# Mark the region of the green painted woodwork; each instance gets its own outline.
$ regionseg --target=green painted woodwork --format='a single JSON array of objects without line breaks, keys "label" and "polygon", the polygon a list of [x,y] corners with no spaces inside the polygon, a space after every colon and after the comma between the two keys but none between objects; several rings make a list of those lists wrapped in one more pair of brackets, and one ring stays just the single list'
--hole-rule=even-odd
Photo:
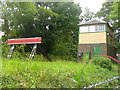
[{"label": "green painted woodwork", "polygon": [[90,59],[90,52],[89,52],[84,53],[88,56],[88,59]]},{"label": "green painted woodwork", "polygon": [[93,49],[93,55],[102,55],[102,46],[94,46]]}]

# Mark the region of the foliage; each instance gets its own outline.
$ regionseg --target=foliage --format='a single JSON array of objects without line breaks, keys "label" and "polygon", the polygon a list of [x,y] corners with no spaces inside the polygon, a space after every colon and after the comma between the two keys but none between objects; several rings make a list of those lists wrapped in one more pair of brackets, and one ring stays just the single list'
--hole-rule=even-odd
[{"label": "foliage", "polygon": [[[20,3],[14,2],[7,2],[3,4],[3,8],[2,10],[3,14],[2,19],[4,19],[4,24],[2,26],[3,29],[1,29],[5,32],[5,36],[8,38],[6,39],[10,38],[21,37],[21,36],[20,32],[22,31],[23,33],[22,34],[24,35],[24,31],[30,30],[33,28],[33,22],[35,13],[36,15],[36,11],[35,7],[36,8],[34,4],[30,2],[25,3],[23,2],[18,2]],[[30,34],[31,31],[29,31]],[[27,33],[26,37],[28,35]]]},{"label": "foliage", "polygon": [[112,4],[114,3],[112,2],[106,2],[102,4],[102,9],[101,7],[100,11],[97,12],[96,16],[100,18],[103,18],[103,20],[108,21],[110,21],[110,18],[109,18]]},{"label": "foliage", "polygon": [[[22,45],[16,45],[13,53],[12,58],[17,58],[21,59],[26,57],[26,54],[24,50],[25,45],[24,44]],[[7,43],[3,43],[2,46],[2,56],[3,58],[7,58],[8,55],[10,51],[10,49],[12,45],[8,45]]]},{"label": "foliage", "polygon": [[[117,33],[116,30],[119,30],[120,26],[119,17],[120,19],[120,10],[119,12],[120,8],[119,5],[120,7],[120,1],[118,2],[107,2],[103,3],[101,10],[97,12],[96,16],[103,19],[104,20],[108,22],[109,22],[109,23],[112,27],[115,32]],[[120,52],[120,47],[119,49],[120,44],[117,43],[119,43],[116,39],[116,41],[115,44],[116,42],[117,52]],[[120,37],[118,35],[120,34],[115,34],[115,37]]]},{"label": "foliage", "polygon": [[110,19],[114,22],[112,24],[114,29],[117,30],[118,30],[119,27],[120,29],[120,22],[119,21],[120,15],[119,8],[120,10],[119,4],[120,6],[120,2],[114,2],[111,7],[110,15]]},{"label": "foliage", "polygon": [[76,62],[78,60],[72,56],[73,55],[69,56],[68,55],[66,56],[60,56],[50,55],[50,59],[51,57],[52,61],[61,60],[72,61]]},{"label": "foliage", "polygon": [[15,47],[12,57],[12,58],[16,59],[14,58],[23,59],[27,57],[28,57],[27,53],[25,53],[24,47],[27,45],[23,44],[21,45],[15,45]]},{"label": "foliage", "polygon": [[[101,68],[101,67],[90,64],[87,64],[85,65],[81,63],[70,62],[61,60],[63,61],[47,62],[34,61],[32,60],[26,61],[15,59],[10,60],[6,59],[3,59],[2,64],[2,87],[5,88],[83,88],[83,87],[92,85],[101,82],[99,81],[104,81],[108,79],[112,79],[113,77],[118,76],[118,72],[116,71],[110,71],[107,69]],[[112,88],[118,84],[117,80],[116,80],[109,83],[98,86],[98,88]]]},{"label": "foliage", "polygon": [[[78,38],[78,28],[77,24],[79,23],[79,16],[81,13],[81,8],[76,4],[71,2],[65,3],[53,3],[45,2],[47,3],[41,2],[35,2],[37,3],[29,2],[7,2],[3,4],[2,5],[3,9],[2,10],[3,14],[2,18],[4,19],[4,23],[2,26],[3,32],[5,32],[5,34],[3,38],[2,38],[4,42],[9,38],[14,38],[41,37],[43,38],[41,46],[45,51],[47,53],[55,56],[59,56],[58,55],[62,57],[65,56],[71,56],[74,58],[76,57]],[[41,52],[38,48],[38,52],[40,52],[41,54]],[[29,50],[29,48],[27,52],[31,52]]]},{"label": "foliage", "polygon": [[88,7],[86,7],[83,15],[80,16],[80,18],[84,21],[88,21],[95,17],[95,13],[91,11],[90,11]]},{"label": "foliage", "polygon": [[[54,41],[54,46],[52,47],[52,51],[50,51],[50,54],[58,56],[58,55],[61,56],[70,56],[72,55],[75,59],[77,50],[78,36],[78,28],[77,24],[79,23],[79,16],[81,12],[81,10],[79,6],[73,3],[56,3],[55,6],[56,4],[58,5],[51,8],[53,12],[54,11],[56,14],[57,12],[59,16],[57,21],[56,22],[57,26],[58,24],[57,28],[58,30],[56,31],[54,36],[56,36],[53,38],[57,38]],[[53,40],[52,41],[53,43]]]},{"label": "foliage", "polygon": [[110,70],[112,69],[112,63],[110,59],[106,57],[93,57],[91,60],[92,63],[101,67],[106,68]]},{"label": "foliage", "polygon": [[0,61],[2,57],[2,49],[1,38],[0,40]]},{"label": "foliage", "polygon": [[79,88],[83,87],[82,88],[86,85],[81,82],[84,82],[84,77],[85,79],[84,74],[84,70],[85,66],[86,65],[82,66],[81,70],[79,71],[74,72],[76,73],[76,76],[73,77],[73,81],[77,83],[77,87]]},{"label": "foliage", "polygon": [[107,2],[103,3],[101,10],[97,12],[96,16],[100,18],[104,18],[102,19],[110,23],[110,26],[111,24],[114,30],[118,30],[119,26],[119,7],[118,7],[120,3],[120,2]]},{"label": "foliage", "polygon": [[[25,47],[28,45],[23,44],[21,45],[15,45],[14,51],[12,55],[12,59],[26,60],[29,60],[29,57],[31,52],[26,52],[26,51]],[[10,51],[11,45],[9,45],[5,43],[3,44],[2,45],[2,56],[3,58],[7,58],[8,55]],[[45,57],[41,54],[40,55],[36,53],[35,54],[33,58],[33,60],[42,61],[47,61]]]},{"label": "foliage", "polygon": [[83,62],[84,64],[88,64],[89,62],[89,55],[83,55],[82,60],[83,58]]},{"label": "foliage", "polygon": [[8,44],[4,43],[3,45],[2,43],[2,49],[1,47],[2,51],[1,50],[2,53],[2,57],[6,58],[9,53],[10,49],[10,45],[9,47]]},{"label": "foliage", "polygon": [[101,10],[97,12],[96,16],[100,18],[104,18],[102,19],[108,22],[110,22],[110,23],[112,26],[114,30],[118,30],[119,26],[119,16],[120,12],[119,11],[119,7],[118,7],[120,3],[120,2],[107,2],[103,3]]},{"label": "foliage", "polygon": [[38,55],[40,54],[36,55],[33,57],[34,62],[35,61],[47,61],[47,60],[42,54]]}]

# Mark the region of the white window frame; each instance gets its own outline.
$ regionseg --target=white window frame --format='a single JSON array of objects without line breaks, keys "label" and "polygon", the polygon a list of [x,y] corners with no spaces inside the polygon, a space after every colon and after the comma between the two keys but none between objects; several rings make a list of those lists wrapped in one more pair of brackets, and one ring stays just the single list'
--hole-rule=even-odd
[{"label": "white window frame", "polygon": [[105,31],[105,25],[92,25],[90,26],[84,26],[80,27],[80,33],[84,33],[95,32],[101,32]]},{"label": "white window frame", "polygon": [[105,25],[95,25],[95,32],[105,31]]}]

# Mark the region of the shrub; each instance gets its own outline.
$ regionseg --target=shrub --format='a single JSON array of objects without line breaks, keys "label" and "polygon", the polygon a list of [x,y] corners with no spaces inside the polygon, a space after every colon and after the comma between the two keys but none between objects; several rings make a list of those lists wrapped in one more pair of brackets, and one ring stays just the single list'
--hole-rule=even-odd
[{"label": "shrub", "polygon": [[106,68],[110,70],[112,69],[112,64],[110,59],[106,57],[93,57],[91,60],[92,63],[99,66],[103,68]]},{"label": "shrub", "polygon": [[[17,59],[24,59],[29,58],[30,52],[28,53],[29,52],[25,52],[24,47],[27,45],[23,44],[21,45],[15,45],[14,51],[12,55],[12,58]],[[6,44],[8,43],[3,43],[2,46],[2,56],[3,58],[7,58],[7,57],[10,52],[11,45]]]},{"label": "shrub", "polygon": [[6,43],[3,43],[2,46],[2,57],[7,57],[7,55],[8,55],[10,50],[10,46]]},{"label": "shrub", "polygon": [[35,54],[33,60],[38,61],[47,61],[47,60],[41,53],[40,55],[38,54],[39,55]]}]

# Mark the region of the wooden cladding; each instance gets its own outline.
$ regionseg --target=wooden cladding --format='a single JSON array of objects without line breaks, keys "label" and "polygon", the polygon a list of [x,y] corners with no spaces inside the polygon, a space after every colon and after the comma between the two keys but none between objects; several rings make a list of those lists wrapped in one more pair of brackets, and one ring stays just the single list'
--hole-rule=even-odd
[{"label": "wooden cladding", "polygon": [[83,44],[96,43],[106,43],[106,32],[96,32],[92,33],[80,33],[79,36],[79,44]]}]

